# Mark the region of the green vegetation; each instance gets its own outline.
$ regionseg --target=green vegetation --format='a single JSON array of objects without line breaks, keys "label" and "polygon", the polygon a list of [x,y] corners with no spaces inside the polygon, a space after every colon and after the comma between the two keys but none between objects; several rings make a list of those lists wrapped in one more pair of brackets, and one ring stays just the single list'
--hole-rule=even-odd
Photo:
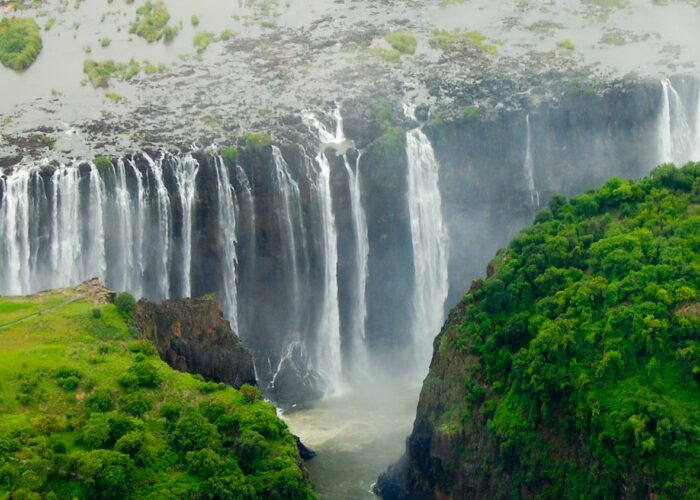
[{"label": "green vegetation", "polygon": [[[97,156],[93,161],[93,163],[100,172],[104,172],[110,170],[112,167],[112,163],[107,157],[101,156]],[[99,309],[95,309],[95,311],[100,311]]]},{"label": "green vegetation", "polygon": [[432,48],[441,50],[445,52],[470,53],[492,55],[496,55],[498,51],[497,47],[493,42],[489,43],[487,37],[478,32],[469,32],[463,33],[456,31],[452,32],[440,29],[434,31],[429,43]]},{"label": "green vegetation", "polygon": [[260,132],[247,132],[243,137],[246,149],[258,152],[271,145],[272,141],[270,135],[266,133]]},{"label": "green vegetation", "polygon": [[412,33],[404,32],[392,32],[385,35],[385,40],[390,44],[392,48],[398,51],[402,54],[415,54],[417,43],[416,37]]},{"label": "green vegetation", "polygon": [[[245,499],[264,498],[307,499],[313,496],[291,434],[270,405],[261,400],[256,388],[244,387],[240,391],[171,369],[156,356],[152,344],[137,340],[124,317],[132,311],[133,299],[121,294],[117,305],[96,305],[69,289],[25,298],[0,298],[0,381],[0,498],[235,498]],[[213,384],[217,390],[203,390]]]},{"label": "green vegetation", "polygon": [[401,54],[398,50],[394,49],[387,49],[380,47],[371,47],[367,50],[369,50],[370,54],[378,58],[388,62],[397,62],[400,58]]},{"label": "green vegetation", "polygon": [[225,147],[220,150],[220,155],[223,160],[225,165],[229,166],[235,166],[239,156],[237,148],[233,147]]},{"label": "green vegetation", "polygon": [[111,60],[99,62],[89,59],[84,62],[83,69],[92,85],[96,88],[109,86],[109,80],[113,75],[123,80],[129,80],[138,74],[140,70],[139,64],[133,58],[128,64],[116,63]]},{"label": "green vegetation", "polygon": [[130,32],[135,34],[143,38],[149,42],[154,42],[163,39],[170,42],[178,33],[178,28],[167,24],[170,19],[170,15],[163,1],[160,0],[154,3],[148,1],[143,5],[137,9],[138,16],[135,22],[130,26]]},{"label": "green vegetation", "polygon": [[195,27],[199,26],[199,21],[200,23],[198,16],[194,15],[192,16],[191,17],[191,23],[193,27]]},{"label": "green vegetation", "polygon": [[[497,447],[497,463],[484,463],[482,468],[512,478],[511,491],[526,491],[539,498],[700,498],[700,238],[700,163],[685,165],[683,169],[663,165],[641,182],[611,179],[601,189],[567,200],[555,196],[530,228],[521,233],[492,263],[493,274],[482,283],[476,283],[455,312],[436,345],[441,353],[454,353],[453,363],[463,363],[465,378],[461,391],[463,398],[443,410],[444,429],[468,429],[478,420],[488,429],[490,442]],[[443,383],[430,375],[425,386]]]},{"label": "green vegetation", "polygon": [[223,31],[222,31],[219,37],[221,40],[226,41],[233,37],[234,33],[232,30],[227,29]]},{"label": "green vegetation", "polygon": [[198,54],[202,54],[208,47],[211,42],[215,40],[215,34],[208,32],[199,32],[194,35],[193,40],[193,44]]},{"label": "green vegetation", "polygon": [[397,162],[402,156],[406,143],[406,132],[400,125],[398,120],[389,104],[385,101],[380,101],[375,106],[375,112],[380,123],[381,135],[374,144],[373,149],[379,160],[379,164],[385,166],[391,165]]},{"label": "green vegetation", "polygon": [[100,43],[101,47],[105,48],[109,46],[111,43],[111,39],[107,37],[103,37],[100,41]]},{"label": "green vegetation", "polygon": [[575,46],[573,42],[569,39],[565,39],[565,40],[558,41],[557,44],[558,47],[568,51],[572,51],[575,50]]},{"label": "green vegetation", "polygon": [[38,56],[42,49],[42,41],[39,27],[33,19],[25,18],[5,18],[0,21],[0,61],[3,65],[16,71],[23,71],[30,67]]}]

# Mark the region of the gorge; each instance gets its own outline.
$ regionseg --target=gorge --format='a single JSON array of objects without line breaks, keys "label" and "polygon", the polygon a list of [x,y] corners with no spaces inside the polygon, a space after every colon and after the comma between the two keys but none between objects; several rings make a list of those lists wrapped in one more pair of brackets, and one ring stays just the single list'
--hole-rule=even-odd
[{"label": "gorge", "polygon": [[[196,331],[197,325],[168,317],[169,303],[217,299],[232,329],[253,356],[256,384],[294,433],[319,454],[306,464],[319,498],[373,498],[372,482],[403,453],[438,334],[449,315],[495,255],[554,201],[598,188],[611,178],[640,179],[661,164],[700,160],[700,54],[696,31],[700,10],[694,0],[600,2],[592,0],[543,1],[425,0],[414,2],[358,0],[291,2],[210,0],[206,6],[172,1],[65,4],[62,0],[0,2],[3,17],[22,16],[35,18],[44,46],[24,73],[0,66],[0,296],[26,295],[75,285],[96,276],[110,289],[161,303],[170,329],[160,354],[190,371],[188,343],[169,345],[179,328]],[[139,22],[154,8],[164,14],[163,33],[138,34]],[[213,352],[203,363],[219,363]]]}]

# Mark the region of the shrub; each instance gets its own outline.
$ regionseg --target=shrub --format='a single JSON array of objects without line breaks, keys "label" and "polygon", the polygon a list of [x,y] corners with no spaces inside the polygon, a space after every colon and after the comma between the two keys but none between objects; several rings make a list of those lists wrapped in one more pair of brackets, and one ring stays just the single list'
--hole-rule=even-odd
[{"label": "shrub", "polygon": [[224,462],[218,454],[209,448],[205,448],[200,450],[188,452],[186,455],[187,471],[193,474],[201,477],[208,478],[217,474],[224,467]]},{"label": "shrub", "polygon": [[80,383],[80,379],[74,376],[70,376],[62,380],[61,384],[60,384],[63,389],[67,391],[73,391],[78,388],[78,387]]},{"label": "shrub", "polygon": [[247,132],[244,136],[245,145],[247,149],[254,151],[259,152],[273,143],[269,134],[260,132]]},{"label": "shrub", "polygon": [[104,413],[113,410],[115,406],[114,397],[110,389],[100,389],[86,399],[85,404],[86,410],[91,413]]},{"label": "shrub", "polygon": [[236,442],[236,450],[239,462],[245,473],[249,473],[256,469],[259,461],[265,458],[268,452],[267,444],[264,437],[256,431],[246,430]]},{"label": "shrub", "polygon": [[167,40],[171,40],[176,36],[178,32],[177,28],[166,25],[171,17],[165,5],[161,0],[154,3],[148,1],[137,9],[138,16],[135,22],[130,26],[130,32],[145,39],[149,42],[154,42],[164,38]]},{"label": "shrub", "polygon": [[89,448],[100,448],[107,444],[110,440],[110,422],[108,417],[105,414],[100,413],[96,414],[92,414],[83,427],[82,439]]},{"label": "shrub", "polygon": [[146,356],[152,357],[158,355],[158,352],[155,346],[152,342],[143,340],[129,344],[128,348],[131,352],[136,353],[140,353]]},{"label": "shrub", "polygon": [[[98,156],[93,160],[93,164],[94,164],[98,171],[103,172],[108,170],[112,168],[112,163],[109,159],[104,156]],[[95,309],[92,311],[99,311],[99,309]]]},{"label": "shrub", "polygon": [[156,367],[147,362],[139,362],[141,363],[136,363],[129,368],[126,373],[119,377],[117,381],[119,385],[127,389],[133,389],[137,387],[154,388],[159,386],[161,382],[161,378]]},{"label": "shrub", "polygon": [[0,21],[0,62],[4,65],[16,71],[24,71],[35,61],[42,49],[42,41],[39,28],[34,20],[26,18],[5,18]]},{"label": "shrub", "polygon": [[201,414],[197,412],[193,412],[186,415],[179,420],[171,436],[174,447],[182,451],[196,451],[210,446],[216,439],[218,433],[215,427]]},{"label": "shrub", "polygon": [[114,303],[117,309],[121,315],[127,319],[132,319],[134,312],[136,308],[136,302],[134,298],[130,293],[126,292],[122,292],[115,297]]},{"label": "shrub", "polygon": [[196,50],[197,54],[202,54],[208,47],[211,42],[215,40],[215,34],[208,32],[197,32],[193,38],[193,44]]},{"label": "shrub", "polygon": [[176,421],[179,417],[182,411],[182,403],[171,401],[163,403],[160,409],[160,415],[170,422]]},{"label": "shrub", "polygon": [[390,44],[392,48],[398,51],[402,54],[414,54],[416,50],[417,44],[416,38],[412,33],[404,32],[392,32],[385,35],[385,40]]},{"label": "shrub", "polygon": [[226,147],[221,149],[220,154],[221,157],[224,162],[224,164],[230,167],[235,165],[238,159],[238,152],[237,148],[233,147]]},{"label": "shrub", "polygon": [[102,317],[102,313],[100,309],[96,308],[93,308],[91,312],[91,317],[94,319],[99,319]]},{"label": "shrub", "polygon": [[252,403],[256,401],[261,399],[261,395],[259,389],[255,387],[248,384],[244,384],[240,389],[242,395],[247,403]]},{"label": "shrub", "polygon": [[84,482],[89,498],[95,498],[116,499],[128,497],[132,483],[131,478],[133,467],[133,463],[129,456],[115,451],[107,450],[95,450],[84,454],[79,459],[77,465],[77,472],[84,478]]},{"label": "shrub", "polygon": [[133,416],[139,417],[149,410],[153,407],[153,400],[141,392],[136,392],[138,393],[129,394],[121,398],[120,403],[120,407],[124,412]]},{"label": "shrub", "polygon": [[204,394],[207,394],[220,391],[225,390],[226,384],[207,381],[199,389],[199,391]]}]

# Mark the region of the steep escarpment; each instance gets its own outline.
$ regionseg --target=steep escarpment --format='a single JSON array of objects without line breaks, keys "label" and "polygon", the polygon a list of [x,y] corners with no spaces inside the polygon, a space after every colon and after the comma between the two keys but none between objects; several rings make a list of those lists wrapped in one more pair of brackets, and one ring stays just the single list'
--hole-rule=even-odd
[{"label": "steep escarpment", "polygon": [[493,260],[486,280],[476,280],[435,341],[433,360],[421,394],[414,429],[407,441],[406,456],[381,477],[376,490],[385,498],[606,498],[696,498],[700,492],[700,427],[699,332],[700,253],[699,248],[700,164],[689,164],[679,171],[670,165],[659,168],[638,183],[613,178],[600,189],[569,200],[555,196],[536,221]]},{"label": "steep escarpment", "polygon": [[238,337],[233,332],[225,319],[216,299],[213,295],[192,299],[171,299],[158,304],[143,299],[138,302],[134,317],[136,328],[142,336],[154,343],[162,359],[176,370],[201,375],[207,379],[228,384],[240,389],[243,384],[256,385],[255,371],[252,357]]}]

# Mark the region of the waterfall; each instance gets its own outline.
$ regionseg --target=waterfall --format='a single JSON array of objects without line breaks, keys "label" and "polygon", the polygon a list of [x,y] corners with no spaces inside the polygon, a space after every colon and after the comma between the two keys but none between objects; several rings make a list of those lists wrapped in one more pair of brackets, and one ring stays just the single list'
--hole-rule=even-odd
[{"label": "waterfall", "polygon": [[354,352],[355,359],[354,361],[355,367],[361,371],[366,371],[367,367],[366,334],[365,324],[367,314],[366,289],[368,274],[368,260],[369,254],[368,231],[361,190],[360,165],[362,155],[360,151],[356,160],[355,171],[351,168],[346,154],[343,155],[344,164],[348,178],[353,228],[356,246],[354,254],[355,258],[354,307],[352,325]]},{"label": "waterfall", "polygon": [[156,203],[155,208],[156,212],[152,227],[156,230],[155,243],[151,241],[152,249],[155,253],[153,274],[155,275],[158,286],[155,294],[157,298],[164,299],[170,296],[170,253],[171,249],[170,242],[172,233],[170,197],[163,181],[162,156],[155,162],[147,153],[142,153],[148,164],[155,184],[154,194]]},{"label": "waterfall", "polygon": [[524,170],[530,196],[531,207],[535,209],[539,209],[540,203],[539,194],[535,187],[534,176],[534,162],[532,152],[532,141],[529,114],[526,114],[526,133],[527,137],[525,158],[524,163]]},{"label": "waterfall", "polygon": [[106,275],[107,263],[106,263],[103,203],[105,197],[105,193],[104,183],[95,165],[91,164],[89,179],[89,215],[87,242],[86,251],[84,257],[83,266],[86,271],[85,275],[91,277],[96,276],[104,279]]},{"label": "waterfall", "polygon": [[30,287],[30,278],[29,205],[30,201],[29,192],[30,171],[27,169],[13,174],[8,177],[0,177],[3,189],[0,218],[0,230],[2,230],[2,247],[0,251],[3,258],[3,264],[0,268],[0,277],[3,290],[10,294],[18,294],[27,293]]},{"label": "waterfall", "polygon": [[[181,159],[176,157],[174,160],[173,172],[177,183],[177,188],[182,208],[182,241],[181,246],[182,252],[181,275],[181,295],[185,297],[191,296],[192,232],[192,226],[195,196],[196,192],[196,178],[199,168],[199,164],[190,154]],[[234,233],[234,245],[235,243],[235,222],[231,229]],[[220,191],[222,186],[220,182],[218,188]],[[235,260],[235,248],[233,257]],[[235,305],[235,297],[232,304]],[[225,180],[228,181],[228,174]],[[227,187],[230,184],[226,182]],[[234,307],[231,311],[235,311]]]},{"label": "waterfall", "polygon": [[219,240],[222,250],[222,260],[223,282],[221,302],[222,307],[230,321],[232,328],[235,332],[239,331],[238,325],[237,278],[238,259],[237,254],[237,201],[234,190],[229,178],[229,172],[220,155],[215,158],[215,167],[217,179]]},{"label": "waterfall", "polygon": [[659,121],[659,157],[660,163],[674,163],[679,166],[688,161],[693,153],[693,140],[691,127],[686,112],[686,107],[681,97],[669,79],[661,80],[662,87],[662,106]]},{"label": "waterfall", "polygon": [[406,150],[408,161],[407,183],[408,187],[408,200],[412,240],[415,280],[413,306],[414,319],[412,323],[413,334],[419,366],[426,366],[431,352],[432,340],[439,331],[444,319],[444,306],[448,291],[448,235],[442,216],[442,205],[438,182],[439,165],[430,142],[420,128],[407,131],[406,142]]},{"label": "waterfall", "polygon": [[320,150],[316,158],[319,169],[316,187],[319,198],[321,210],[322,239],[324,254],[324,292],[321,320],[319,324],[317,340],[317,353],[318,367],[332,390],[338,390],[342,366],[340,326],[338,291],[337,268],[338,261],[337,236],[332,200],[330,181],[330,165],[324,151]]},{"label": "waterfall", "polygon": [[52,212],[51,266],[52,271],[51,287],[71,286],[76,284],[84,277],[81,267],[83,243],[79,222],[81,215],[80,211],[79,172],[77,166],[62,166],[55,171],[52,179],[53,189]]},{"label": "waterfall", "polygon": [[695,132],[694,147],[693,154],[691,159],[694,161],[700,161],[700,77],[698,77],[697,82],[698,89],[696,101],[695,126]]}]

